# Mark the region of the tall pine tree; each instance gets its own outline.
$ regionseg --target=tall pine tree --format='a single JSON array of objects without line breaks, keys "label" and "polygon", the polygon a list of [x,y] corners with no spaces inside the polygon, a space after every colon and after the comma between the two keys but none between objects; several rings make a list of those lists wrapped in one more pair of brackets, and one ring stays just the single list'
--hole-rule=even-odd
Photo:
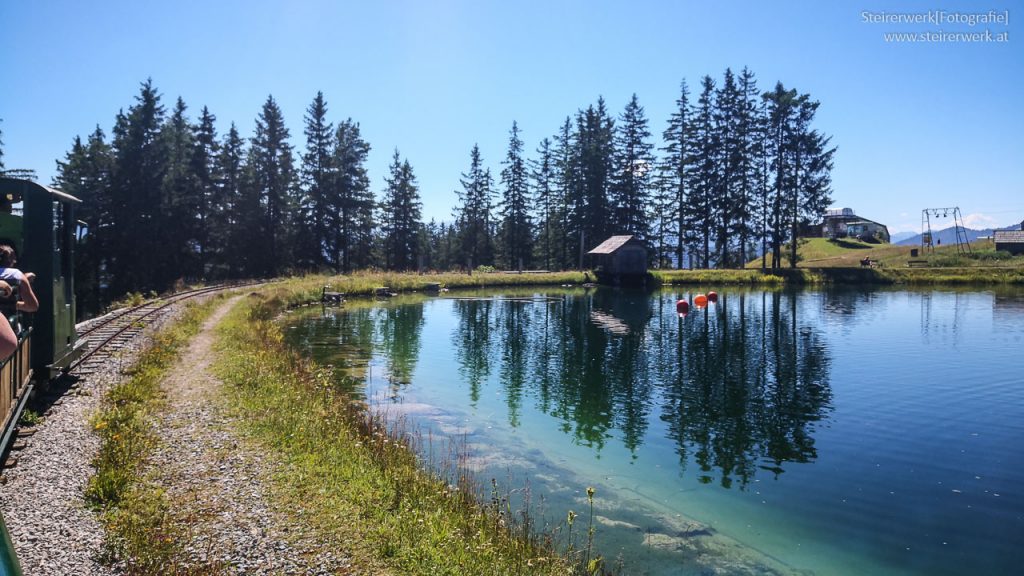
[{"label": "tall pine tree", "polygon": [[174,226],[164,221],[162,190],[167,168],[166,142],[160,135],[165,112],[157,90],[151,80],[147,80],[142,86],[133,106],[117,115],[112,142],[114,160],[111,177],[111,233],[108,247],[111,276],[111,294],[121,295],[131,291],[163,290],[169,287],[163,283],[166,265],[160,256],[167,254],[165,242]]},{"label": "tall pine tree", "polygon": [[345,272],[370,266],[372,262],[374,220],[373,215],[375,203],[366,167],[370,146],[361,136],[359,124],[348,119],[339,124],[335,133],[333,159],[335,178],[327,203],[328,228],[327,233],[327,250],[335,267]]},{"label": "tall pine tree", "polygon": [[650,133],[643,107],[639,106],[638,97],[634,93],[623,113],[615,130],[614,167],[611,190],[613,208],[614,230],[615,234],[630,234],[650,246],[651,229],[648,211],[650,207],[651,195],[650,187],[654,167],[653,146],[649,141]]},{"label": "tall pine tree", "polygon": [[509,134],[508,150],[500,176],[503,188],[500,209],[500,266],[506,269],[520,269],[524,266],[530,266],[532,253],[532,225],[529,212],[530,198],[526,162],[523,156],[523,143],[520,137],[517,123],[514,122]]},{"label": "tall pine tree", "polygon": [[277,276],[290,265],[290,243],[292,236],[291,220],[294,203],[293,195],[295,182],[294,166],[291,146],[288,142],[289,134],[280,109],[273,97],[269,96],[257,118],[255,134],[251,140],[248,163],[252,179],[253,192],[258,199],[262,210],[262,219],[260,230],[263,241],[251,247],[253,251],[251,261],[260,261],[259,272],[272,277]]},{"label": "tall pine tree", "polygon": [[483,265],[493,265],[494,242],[492,232],[493,182],[489,169],[484,168],[479,148],[476,144],[471,152],[470,171],[462,174],[461,184],[462,190],[456,192],[460,201],[455,215],[460,233],[459,242],[459,261],[470,269]]},{"label": "tall pine tree", "polygon": [[302,157],[301,175],[302,191],[298,217],[299,226],[296,235],[296,260],[302,268],[318,268],[326,264],[325,252],[329,247],[328,238],[331,224],[329,216],[331,199],[338,179],[333,159],[333,125],[327,121],[327,106],[322,92],[318,92],[306,112],[305,121],[306,150]]},{"label": "tall pine tree", "polygon": [[418,190],[413,172],[408,160],[402,161],[396,148],[389,170],[389,176],[385,178],[386,186],[380,206],[380,217],[385,269],[405,271],[418,268],[420,255],[421,207]]}]

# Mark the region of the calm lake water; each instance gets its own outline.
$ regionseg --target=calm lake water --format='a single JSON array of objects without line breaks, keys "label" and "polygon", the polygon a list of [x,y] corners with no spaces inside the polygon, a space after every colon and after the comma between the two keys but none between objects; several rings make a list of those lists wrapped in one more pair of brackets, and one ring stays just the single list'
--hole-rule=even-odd
[{"label": "calm lake water", "polygon": [[596,545],[609,560],[621,557],[627,574],[776,573],[853,574],[1019,574],[1024,570],[1017,556],[1024,542],[1024,291],[723,291],[718,302],[679,319],[674,302],[695,295],[690,290],[634,291],[577,288],[404,297],[377,304],[353,303],[341,310],[309,310],[291,315],[290,341],[325,363],[350,366],[363,383],[357,392],[394,414],[407,414],[419,429],[465,441],[478,477],[515,488],[529,485],[534,504],[544,499],[540,515],[557,524],[571,508],[587,521],[586,486],[595,486]]}]

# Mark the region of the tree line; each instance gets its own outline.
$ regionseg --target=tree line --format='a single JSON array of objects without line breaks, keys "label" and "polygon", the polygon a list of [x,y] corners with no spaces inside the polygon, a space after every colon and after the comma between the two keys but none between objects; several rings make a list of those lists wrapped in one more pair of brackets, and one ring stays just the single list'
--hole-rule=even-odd
[{"label": "tree line", "polygon": [[632,234],[646,244],[657,267],[740,267],[760,253],[766,269],[795,264],[798,239],[830,203],[830,174],[835,150],[829,138],[812,127],[819,102],[779,83],[762,93],[748,68],[737,75],[727,68],[719,82],[706,75],[694,100],[685,81],[658,142],[635,94],[620,115],[613,116],[602,98],[566,118],[553,135],[541,139],[533,155],[527,153],[519,125],[514,121],[496,178],[477,145],[471,149],[451,220],[423,222],[419,188],[412,165],[395,150],[382,188],[375,194],[365,166],[371,147],[352,118],[332,124],[324,94],[317,94],[304,114],[304,148],[296,151],[277,102],[270,95],[257,115],[252,137],[244,140],[234,122],[223,136],[215,131],[216,116],[204,106],[193,121],[180,97],[168,111],[151,79],[143,83],[131,106],[116,115],[110,138],[99,126],[86,138],[77,137],[59,165],[54,185],[84,200],[79,217],[88,225],[79,250],[78,285],[86,309],[129,291],[164,290],[180,278],[217,279],[269,276],[312,270],[345,272],[373,267],[391,270],[501,268],[571,269],[588,265],[583,254],[612,234]]}]

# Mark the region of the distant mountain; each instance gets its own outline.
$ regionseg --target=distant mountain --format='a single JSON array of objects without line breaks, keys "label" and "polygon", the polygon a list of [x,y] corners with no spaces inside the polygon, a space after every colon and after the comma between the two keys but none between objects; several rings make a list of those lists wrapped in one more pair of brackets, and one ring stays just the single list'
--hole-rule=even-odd
[{"label": "distant mountain", "polygon": [[898,244],[902,241],[919,235],[916,232],[902,232],[896,233],[891,235],[890,242],[894,244]]},{"label": "distant mountain", "polygon": [[[933,243],[950,244],[956,245],[957,239],[955,227],[949,227],[939,231],[933,230]],[[990,228],[979,230],[964,228],[963,230],[966,234],[967,241],[972,242],[981,237],[992,236],[994,231]],[[904,238],[898,241],[894,241],[893,244],[902,245],[921,245],[921,234],[913,234],[912,236]],[[904,233],[894,235],[899,236]]]}]

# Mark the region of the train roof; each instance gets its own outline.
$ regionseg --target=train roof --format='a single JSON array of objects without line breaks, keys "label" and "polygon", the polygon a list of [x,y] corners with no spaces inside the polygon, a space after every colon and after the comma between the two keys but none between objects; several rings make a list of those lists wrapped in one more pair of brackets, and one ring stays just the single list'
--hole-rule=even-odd
[{"label": "train roof", "polygon": [[57,201],[66,202],[82,203],[80,199],[58,189],[49,187],[29,180],[18,179],[5,177],[0,177],[0,195],[8,195],[10,202],[14,203],[19,202],[26,193],[35,194],[40,194],[44,193],[53,196]]}]

